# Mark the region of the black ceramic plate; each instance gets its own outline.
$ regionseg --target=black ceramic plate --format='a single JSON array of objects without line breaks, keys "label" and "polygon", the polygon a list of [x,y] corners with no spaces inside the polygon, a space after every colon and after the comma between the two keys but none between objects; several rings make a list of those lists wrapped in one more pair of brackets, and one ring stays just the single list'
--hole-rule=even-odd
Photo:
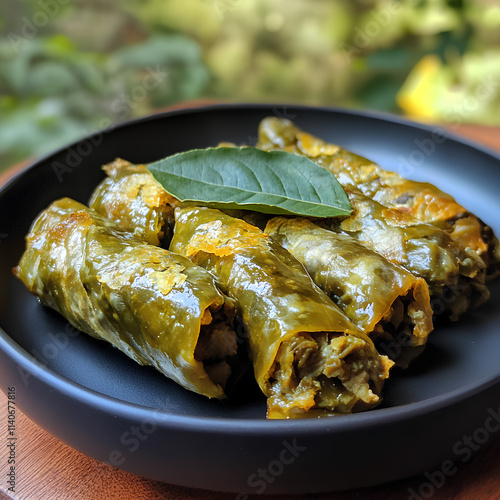
[{"label": "black ceramic plate", "polygon": [[341,110],[263,105],[226,105],[178,111],[131,122],[79,142],[38,162],[0,191],[0,326],[0,382],[3,390],[15,385],[19,408],[46,430],[82,452],[135,473],[176,484],[218,490],[261,493],[316,492],[354,488],[385,482],[437,469],[445,459],[460,461],[467,457],[463,436],[479,436],[500,405],[500,283],[493,283],[490,302],[465,316],[457,323],[440,325],[432,335],[427,350],[407,372],[395,374],[386,385],[384,405],[371,411],[353,415],[297,421],[265,421],[265,401],[250,381],[243,381],[236,396],[228,402],[209,400],[186,391],[149,368],[141,367],[112,347],[74,331],[61,316],[42,306],[12,277],[11,270],[22,254],[24,236],[35,215],[53,200],[67,195],[85,203],[102,176],[99,166],[119,156],[134,162],[150,162],[179,151],[215,145],[220,141],[254,143],[259,120],[268,115],[288,116],[306,130],[344,146],[406,176],[435,183],[500,232],[499,216],[500,157],[492,153],[431,128],[393,117]]}]

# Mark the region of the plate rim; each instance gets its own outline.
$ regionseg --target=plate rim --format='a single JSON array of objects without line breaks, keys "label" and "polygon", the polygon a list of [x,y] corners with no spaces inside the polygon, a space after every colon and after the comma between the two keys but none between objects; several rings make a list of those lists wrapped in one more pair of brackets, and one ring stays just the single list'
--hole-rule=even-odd
[{"label": "plate rim", "polygon": [[[301,434],[350,431],[369,425],[385,425],[404,421],[437,411],[475,396],[496,384],[500,384],[500,372],[448,392],[419,401],[386,408],[376,408],[370,411],[346,415],[339,415],[332,419],[301,419],[269,420],[264,417],[257,419],[193,416],[171,413],[164,409],[156,409],[129,402],[99,392],[66,378],[43,364],[13,339],[4,329],[0,327],[0,349],[15,363],[51,387],[71,398],[104,411],[119,412],[123,418],[146,418],[154,412],[159,424],[171,429],[200,430],[199,423],[203,422],[203,430],[207,432],[217,432],[236,431],[246,433],[274,433],[281,430]],[[359,117],[379,120],[432,133],[439,129],[446,130],[446,139],[467,146],[491,157],[500,162],[500,153],[471,139],[462,137],[440,125],[436,126],[417,122],[401,116],[375,111],[326,106],[316,106],[299,104],[247,103],[231,103],[225,102],[163,111],[127,121],[96,131],[36,159],[20,172],[4,184],[0,189],[0,196],[10,189],[34,168],[56,156],[92,138],[146,122],[163,119],[168,116],[194,114],[230,109],[258,109],[271,111],[280,107],[287,107],[289,112],[300,111],[345,114]]]},{"label": "plate rim", "polygon": [[415,121],[409,118],[391,113],[373,110],[366,110],[336,106],[317,106],[305,104],[270,103],[223,102],[211,104],[160,111],[145,116],[132,119],[97,130],[58,148],[50,152],[28,160],[28,164],[0,187],[0,195],[22,176],[40,163],[45,162],[83,142],[90,140],[96,136],[109,134],[116,129],[122,129],[145,122],[160,119],[166,116],[170,116],[213,111],[235,108],[249,109],[256,108],[269,108],[271,112],[280,107],[307,111],[311,112],[318,111],[329,113],[345,114],[384,121],[413,128],[432,133],[439,129],[446,132],[446,140],[450,140],[480,151],[500,161],[500,152],[471,138],[465,137],[447,128],[445,124],[436,125]]},{"label": "plate rim", "polygon": [[[496,384],[500,384],[500,374],[482,378],[463,387],[421,401],[345,415],[337,415],[333,418],[301,419],[270,419],[260,418],[256,419],[192,416],[173,414],[163,409],[157,409],[125,401],[96,391],[71,380],[44,365],[21,346],[0,327],[0,348],[19,367],[56,390],[83,403],[105,411],[112,410],[115,415],[127,418],[138,418],[147,419],[153,411],[158,424],[169,428],[189,431],[200,430],[199,423],[204,422],[203,430],[208,432],[229,431],[249,432],[255,430],[261,432],[281,430],[292,431],[298,436],[304,431],[322,432],[327,431],[354,431],[360,426],[364,427],[371,424],[393,424],[437,411],[475,396]],[[304,429],[305,425],[312,429]],[[332,422],[338,422],[332,426]]]}]

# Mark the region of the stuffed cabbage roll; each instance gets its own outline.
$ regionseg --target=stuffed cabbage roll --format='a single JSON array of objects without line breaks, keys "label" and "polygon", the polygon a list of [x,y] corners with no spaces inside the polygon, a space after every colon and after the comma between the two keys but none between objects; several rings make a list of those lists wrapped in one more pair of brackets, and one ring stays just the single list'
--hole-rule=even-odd
[{"label": "stuffed cabbage roll", "polygon": [[353,211],[351,215],[343,220],[331,219],[316,222],[328,229],[355,237],[359,242],[375,251],[390,261],[401,266],[414,275],[425,279],[429,287],[431,298],[431,304],[435,313],[447,315],[450,319],[455,320],[469,308],[478,306],[489,298],[489,292],[484,283],[485,265],[473,249],[464,248],[451,238],[449,233],[432,225],[422,223],[410,215],[393,208],[388,208],[354,190],[346,189]]},{"label": "stuffed cabbage roll", "polygon": [[231,365],[237,353],[237,338],[233,328],[234,304],[218,290],[211,275],[185,258],[161,248],[146,244],[78,202],[65,198],[55,202],[36,218],[27,239],[27,247],[15,272],[30,292],[38,296],[42,303],[58,311],[75,327],[92,336],[109,342],[140,364],[152,366],[187,389],[211,398],[224,398],[226,384],[231,374]]},{"label": "stuffed cabbage roll", "polygon": [[406,367],[409,361],[421,352],[432,329],[432,312],[427,284],[422,278],[417,278],[403,268],[390,262],[352,237],[345,234],[338,234],[323,228],[304,218],[275,217],[268,222],[265,232],[286,249],[303,264],[315,283],[330,296],[351,321],[374,340],[376,347],[390,356],[399,365]]},{"label": "stuffed cabbage roll", "polygon": [[148,170],[145,165],[134,165],[123,159],[118,159],[102,167],[108,176],[95,188],[88,205],[102,215],[113,220],[119,227],[131,232],[142,240],[154,245],[161,245],[167,247],[172,235],[174,220],[173,209],[180,204],[178,200],[168,194]]},{"label": "stuffed cabbage roll", "polygon": [[[393,208],[388,208],[354,190],[345,189],[354,212],[349,217],[342,219],[312,219],[314,223],[335,233],[347,235],[354,238],[363,246],[377,253],[390,262],[402,267],[418,278],[423,278],[427,283],[431,300],[431,306],[435,314],[455,320],[469,308],[479,306],[489,298],[489,291],[485,283],[485,263],[473,249],[463,247],[451,237],[449,233],[429,224],[422,223],[410,215]],[[272,217],[267,214],[238,210],[234,210],[231,214],[263,229]]]},{"label": "stuffed cabbage roll", "polygon": [[366,159],[342,148],[337,145],[328,143],[297,128],[288,120],[270,117],[263,120],[260,125],[258,146],[265,150],[277,148],[297,152],[307,156],[321,166],[331,172],[344,187],[356,188],[365,195],[386,206],[393,207],[412,215],[422,222],[430,223],[447,230],[455,240],[465,247],[473,249],[484,261],[487,267],[487,277],[492,278],[500,274],[500,244],[490,227],[455,201],[453,197],[429,183],[406,180],[397,173],[386,170]]},{"label": "stuffed cabbage roll", "polygon": [[170,249],[187,257],[213,274],[221,290],[235,300],[245,328],[256,380],[268,400],[268,418],[288,418],[346,413],[371,407],[380,401],[380,391],[392,363],[387,357],[378,355],[371,340],[355,326],[313,282],[301,264],[286,250],[257,228],[214,209],[191,207],[175,209],[176,225]]}]

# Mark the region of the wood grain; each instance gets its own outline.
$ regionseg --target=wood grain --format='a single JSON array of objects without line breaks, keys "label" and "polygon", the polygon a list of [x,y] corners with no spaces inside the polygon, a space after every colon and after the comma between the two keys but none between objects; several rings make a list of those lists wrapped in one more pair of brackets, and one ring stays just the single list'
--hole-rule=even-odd
[{"label": "wood grain", "polygon": [[[161,499],[184,500],[236,500],[236,495],[185,488],[147,479],[101,463],[73,449],[50,435],[17,410],[16,417],[16,487],[14,493],[8,493],[7,460],[8,456],[7,439],[7,397],[0,391],[0,498],[9,498],[17,500],[103,500],[110,499],[157,500]],[[370,488],[347,492],[300,496],[280,496],[250,495],[248,499],[271,500],[282,500],[286,499],[303,500],[394,500],[430,498],[437,500],[500,500],[500,432],[491,435],[489,441],[483,445],[477,455],[465,463],[458,464],[455,474],[446,477],[442,485],[434,486],[428,475]],[[452,131],[481,142],[500,151],[500,128],[461,126],[454,127]],[[23,167],[18,167],[0,177],[0,182],[19,172]]]}]

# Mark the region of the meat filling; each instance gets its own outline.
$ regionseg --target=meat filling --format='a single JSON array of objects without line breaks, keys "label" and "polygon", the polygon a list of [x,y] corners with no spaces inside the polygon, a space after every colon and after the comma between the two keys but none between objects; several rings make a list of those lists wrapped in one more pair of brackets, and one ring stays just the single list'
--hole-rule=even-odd
[{"label": "meat filling", "polygon": [[201,320],[201,327],[198,342],[194,354],[196,360],[203,363],[205,370],[214,383],[219,384],[224,390],[231,373],[231,362],[236,357],[237,351],[237,336],[231,325],[232,325],[234,316],[234,310],[226,302],[226,306],[222,308],[211,307],[205,310],[204,314]]},{"label": "meat filling", "polygon": [[279,349],[274,370],[269,382],[268,418],[286,418],[303,417],[307,411],[307,416],[314,417],[327,414],[343,414],[368,408],[378,403],[381,386],[393,363],[386,357],[374,357],[363,339],[358,337],[323,332],[313,335],[306,333],[300,333],[288,341],[282,343]]},{"label": "meat filling", "polygon": [[398,297],[384,316],[375,327],[373,331],[370,335],[376,346],[379,351],[387,355],[396,362],[397,366],[407,367],[408,363],[422,351],[426,342],[428,329],[427,327],[428,319],[425,313],[413,299],[413,291],[409,291],[405,296]]}]

